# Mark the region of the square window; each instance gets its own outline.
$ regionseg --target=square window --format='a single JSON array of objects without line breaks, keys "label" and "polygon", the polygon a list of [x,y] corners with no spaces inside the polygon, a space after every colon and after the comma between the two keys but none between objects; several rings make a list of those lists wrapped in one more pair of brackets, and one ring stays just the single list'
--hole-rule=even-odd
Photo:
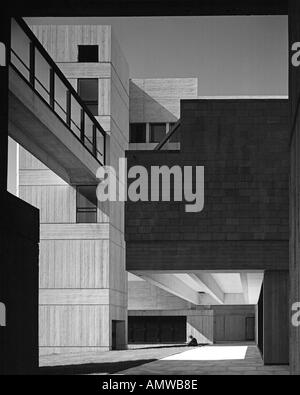
[{"label": "square window", "polygon": [[76,218],[76,222],[79,223],[97,223],[97,212],[95,211],[90,211],[92,212],[86,211],[82,211],[78,210],[77,213]]},{"label": "square window", "polygon": [[76,223],[97,223],[97,199],[96,192],[97,186],[77,186],[76,213]]},{"label": "square window", "polygon": [[92,79],[86,78],[88,79],[78,79],[78,92],[83,101],[97,101],[98,99],[98,79]]},{"label": "square window", "polygon": [[166,124],[164,123],[155,123],[151,124],[150,125],[150,142],[153,143],[157,143],[161,142],[166,135]]},{"label": "square window", "polygon": [[86,78],[88,79],[78,79],[78,93],[82,100],[92,113],[94,115],[98,115],[98,79],[90,79]]},{"label": "square window", "polygon": [[130,143],[145,143],[146,141],[146,124],[144,123],[133,123],[131,124],[130,125]]},{"label": "square window", "polygon": [[98,51],[98,45],[79,45],[78,48],[78,62],[99,62]]}]

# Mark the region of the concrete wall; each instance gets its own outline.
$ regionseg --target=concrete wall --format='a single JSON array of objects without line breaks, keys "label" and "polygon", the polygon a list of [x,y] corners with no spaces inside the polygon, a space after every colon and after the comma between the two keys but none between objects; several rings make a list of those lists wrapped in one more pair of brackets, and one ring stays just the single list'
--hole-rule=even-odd
[{"label": "concrete wall", "polygon": [[288,104],[286,100],[191,100],[182,102],[181,118],[182,122],[182,135],[181,152],[128,152],[128,167],[139,164],[149,169],[151,165],[192,165],[200,165],[205,167],[205,196],[204,211],[197,213],[185,213],[184,202],[127,202],[126,208],[127,270],[210,270],[243,270],[288,269],[288,230],[289,134],[287,125],[288,115]]},{"label": "concrete wall", "polygon": [[214,313],[214,342],[239,341],[246,341],[246,318],[255,318],[255,307],[251,305],[233,306],[224,305],[222,306],[212,306]]},{"label": "concrete wall", "polygon": [[[9,73],[8,62],[2,61],[0,68],[0,82],[1,86],[0,101],[0,193],[4,192],[3,199],[7,189],[7,171],[8,149],[8,95]],[[7,57],[9,48],[10,41],[10,33],[11,19],[6,13],[2,13],[0,19],[0,41],[5,48],[6,48],[5,59],[7,61]]]},{"label": "concrete wall", "polygon": [[[299,102],[300,88],[300,68],[292,64],[291,58],[295,53],[292,49],[294,43],[299,43],[300,39],[300,5],[298,1],[294,0],[289,0],[289,47],[290,51],[289,66],[289,76],[290,78],[289,89],[291,112],[290,124],[291,130],[291,166],[290,189],[290,232],[291,236],[290,245],[290,303],[290,312],[292,309],[292,304],[300,302],[300,268],[299,253],[300,249],[299,236],[300,210],[300,198],[299,194],[300,182],[300,169],[299,164],[300,142]],[[291,374],[300,375],[300,328],[290,324],[290,360]]]},{"label": "concrete wall", "polygon": [[[98,204],[98,224],[76,224],[76,191],[75,186],[67,184],[22,148],[20,154],[20,197],[41,209],[40,299],[40,354],[109,350],[112,346],[112,321],[123,321],[125,325],[119,325],[124,333],[119,333],[118,348],[126,347],[127,332],[127,275],[125,271],[124,210],[123,203]],[[32,26],[33,31],[76,89],[78,78],[99,78],[99,113],[98,120],[109,135],[107,145],[107,163],[117,167],[119,157],[123,157],[128,144],[129,106],[129,80],[127,63],[109,26]],[[99,44],[99,63],[77,63],[77,47],[81,44]]]},{"label": "concrete wall", "polygon": [[153,285],[146,281],[128,281],[128,309],[131,310],[158,310],[181,309],[190,309],[192,306],[192,304],[174,295],[173,295],[154,285]]},{"label": "concrete wall", "polygon": [[2,224],[0,232],[0,302],[4,308],[5,317],[0,327],[0,374],[37,374],[38,366],[38,270],[39,248],[39,215],[38,210],[6,192],[5,196],[1,194],[1,208],[0,219]]},{"label": "concrete wall", "polygon": [[134,79],[130,80],[130,122],[135,123],[164,122],[176,122],[180,117],[180,100],[185,99],[192,99],[197,97],[198,91],[198,82],[197,78],[159,78],[157,79]]},{"label": "concrete wall", "polygon": [[266,271],[264,276],[263,295],[263,358],[265,364],[289,364],[289,275],[288,271]]},{"label": "concrete wall", "polygon": [[190,314],[187,315],[187,341],[191,335],[196,338],[199,344],[213,344],[214,340],[213,339],[213,320],[210,314],[206,314],[204,310],[201,314],[194,315]]},{"label": "concrete wall", "polygon": [[39,208],[41,213],[40,217],[41,225],[40,236],[41,240],[40,253],[39,332],[40,353],[45,354],[55,352],[76,352],[86,350],[109,349],[109,343],[109,289],[109,225],[108,220],[103,221],[101,213],[98,217],[99,223],[95,224],[76,224],[76,187],[70,186],[63,181],[25,150],[20,147],[19,180],[19,194],[22,199]]}]

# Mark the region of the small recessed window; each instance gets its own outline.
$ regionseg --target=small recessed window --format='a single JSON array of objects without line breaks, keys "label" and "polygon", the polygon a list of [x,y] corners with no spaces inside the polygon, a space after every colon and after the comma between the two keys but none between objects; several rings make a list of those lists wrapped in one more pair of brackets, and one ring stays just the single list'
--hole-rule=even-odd
[{"label": "small recessed window", "polygon": [[77,186],[76,213],[76,223],[97,223],[97,199],[96,192],[97,186]]},{"label": "small recessed window", "polygon": [[161,142],[166,135],[166,124],[164,123],[153,123],[151,124],[150,125],[150,142],[154,143],[158,143]]},{"label": "small recessed window", "polygon": [[90,79],[86,78],[88,79],[78,79],[78,93],[81,98],[86,105],[92,113],[93,115],[97,116],[98,114],[98,79]]},{"label": "small recessed window", "polygon": [[133,123],[131,124],[130,125],[130,143],[145,143],[146,141],[146,124],[144,123]]},{"label": "small recessed window", "polygon": [[99,62],[98,51],[98,45],[79,45],[78,48],[78,62]]}]

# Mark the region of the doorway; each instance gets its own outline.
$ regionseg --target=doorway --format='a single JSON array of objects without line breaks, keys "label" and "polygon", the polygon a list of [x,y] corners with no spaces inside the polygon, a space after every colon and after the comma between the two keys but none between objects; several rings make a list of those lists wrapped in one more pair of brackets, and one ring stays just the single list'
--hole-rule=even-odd
[{"label": "doorway", "polygon": [[112,320],[112,350],[120,350],[125,348],[126,342],[126,325],[125,321],[116,320]]}]

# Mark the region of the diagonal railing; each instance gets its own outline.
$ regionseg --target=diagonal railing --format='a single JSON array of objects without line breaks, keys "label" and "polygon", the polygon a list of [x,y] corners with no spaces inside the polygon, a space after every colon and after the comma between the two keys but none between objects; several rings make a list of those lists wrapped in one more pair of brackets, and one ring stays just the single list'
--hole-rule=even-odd
[{"label": "diagonal railing", "polygon": [[50,56],[25,22],[20,18],[12,18],[10,58],[10,65],[59,118],[72,133],[101,165],[105,165],[105,155],[106,133],[70,83]]},{"label": "diagonal railing", "polygon": [[166,135],[163,139],[154,149],[155,151],[159,151],[160,150],[168,143],[170,139],[179,128],[181,125],[181,120],[179,119],[172,128]]}]

